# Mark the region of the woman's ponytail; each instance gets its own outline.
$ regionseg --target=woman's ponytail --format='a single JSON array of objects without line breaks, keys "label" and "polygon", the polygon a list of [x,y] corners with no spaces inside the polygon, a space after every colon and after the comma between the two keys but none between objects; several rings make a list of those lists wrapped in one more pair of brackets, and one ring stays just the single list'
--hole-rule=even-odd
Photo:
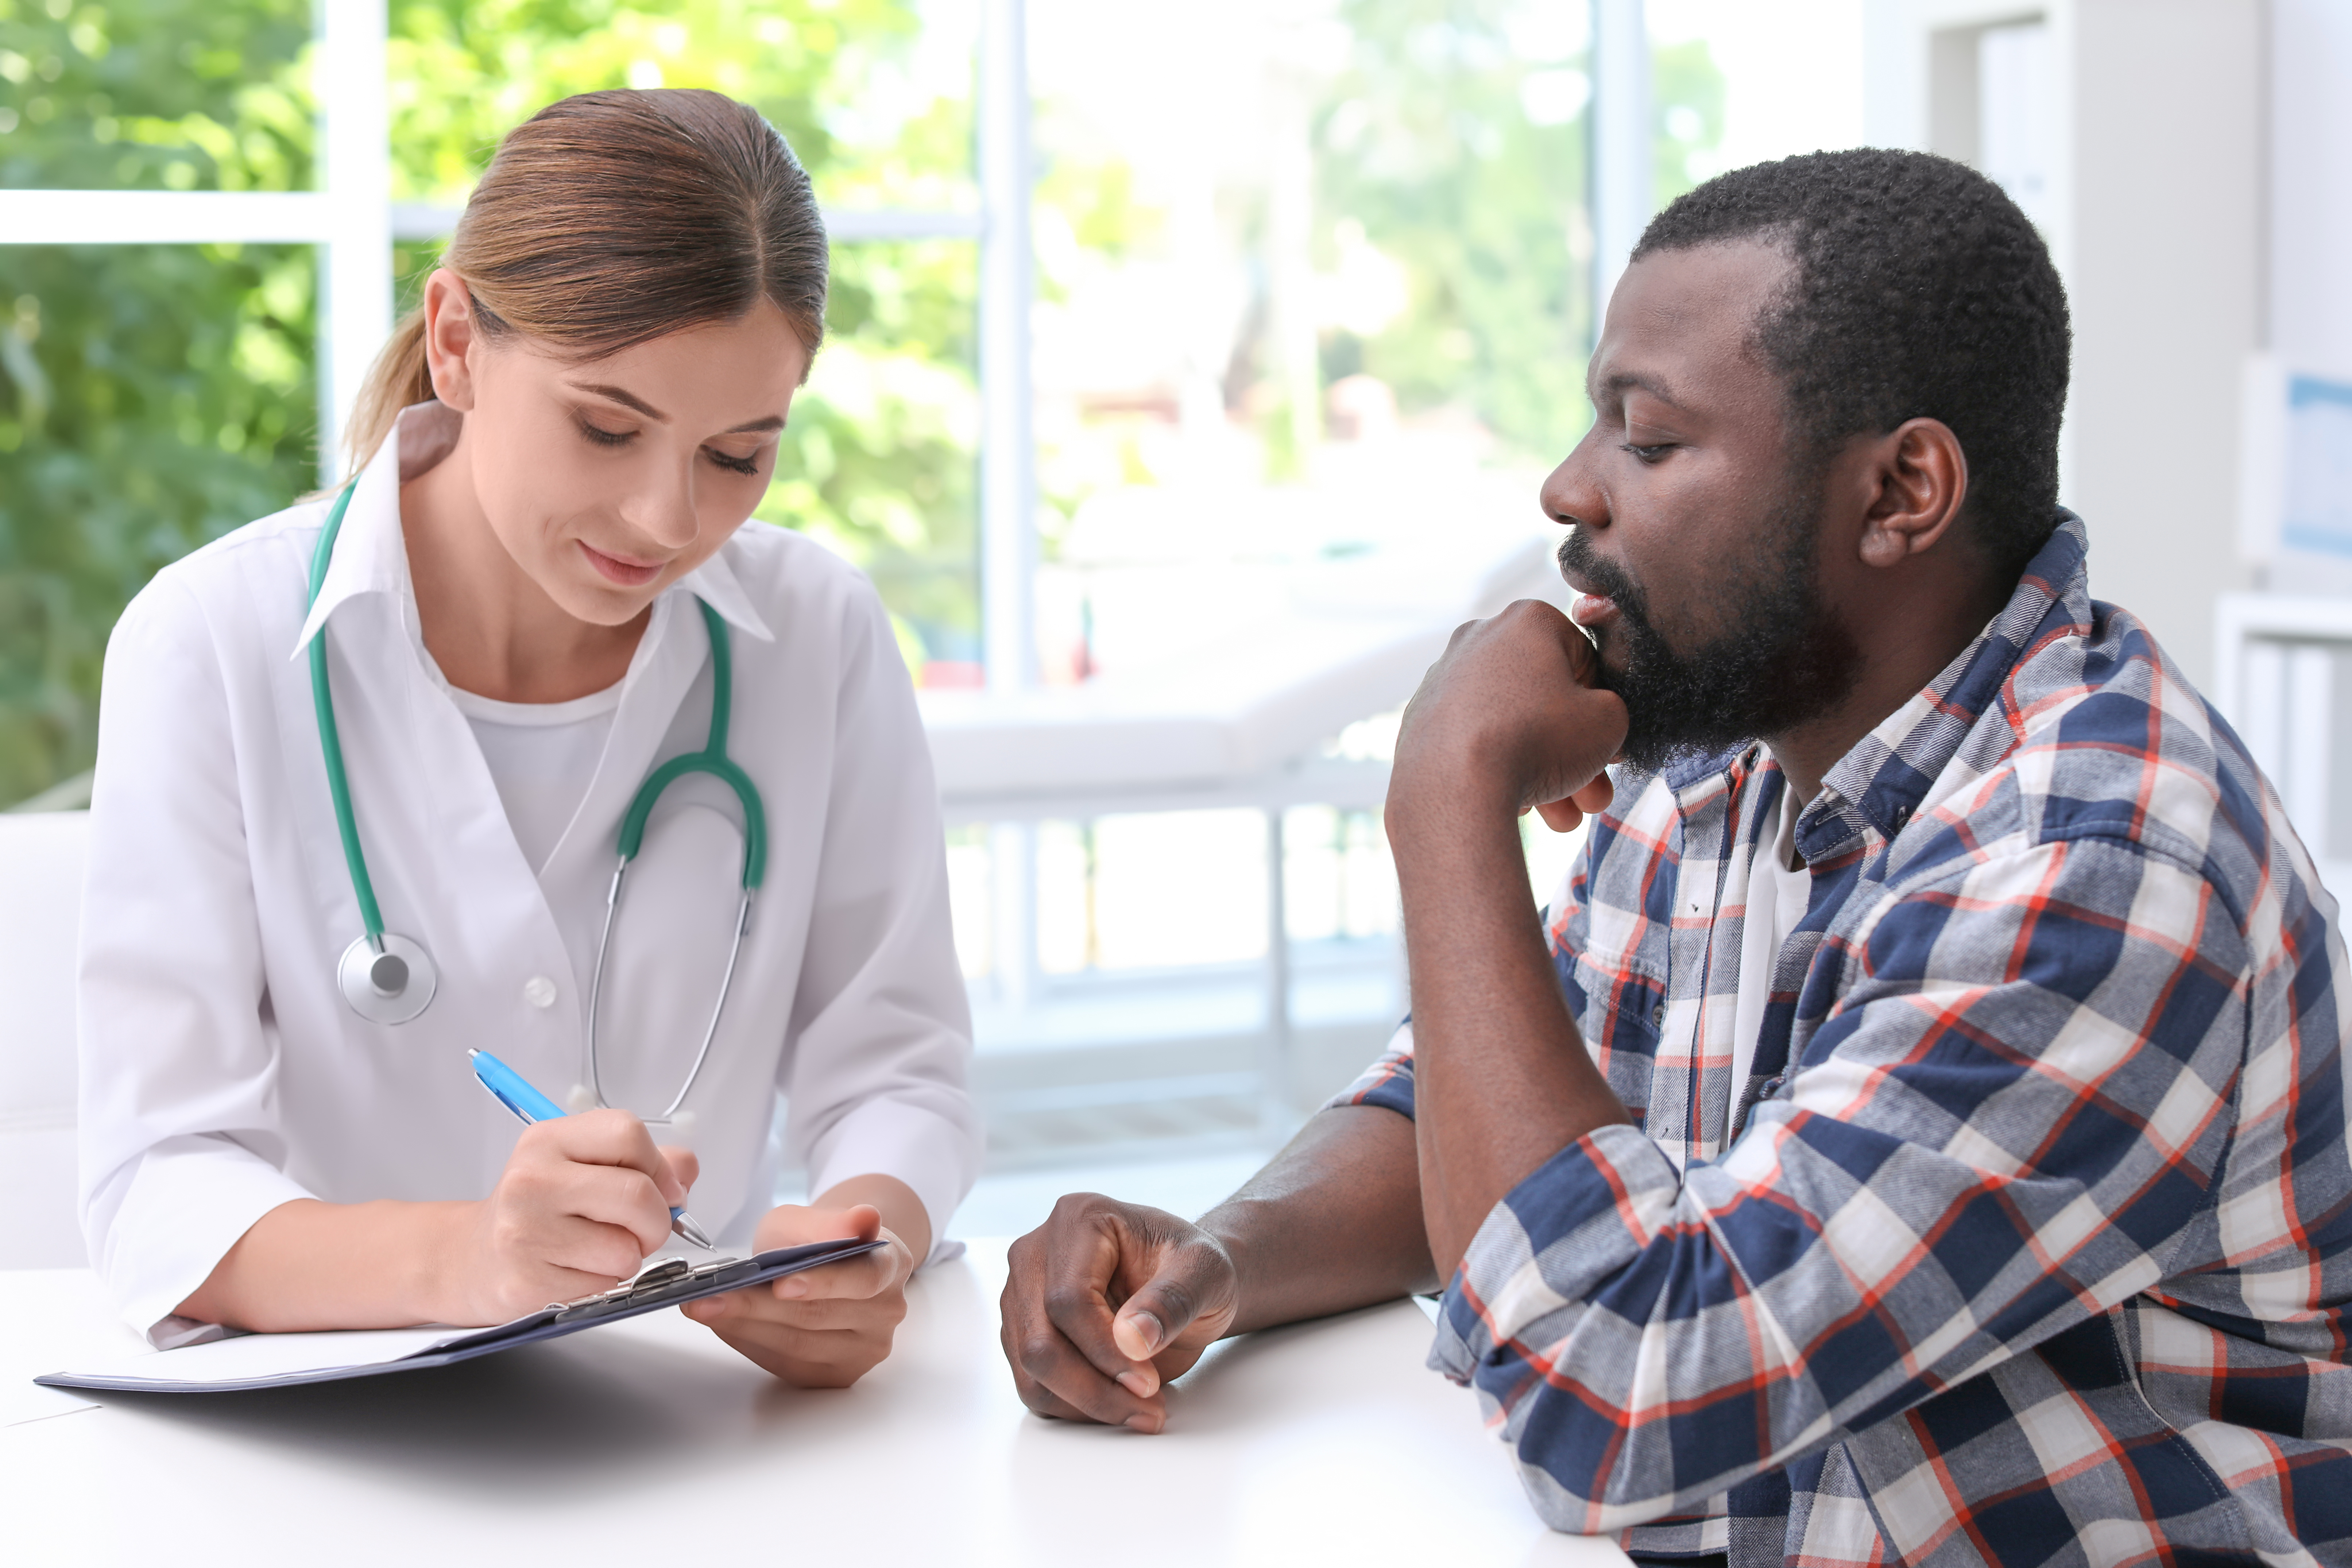
[{"label": "woman's ponytail", "polygon": [[421,308],[407,313],[372,363],[351,414],[343,437],[351,474],[356,474],[375,455],[402,409],[435,396],[426,358],[425,316]]}]

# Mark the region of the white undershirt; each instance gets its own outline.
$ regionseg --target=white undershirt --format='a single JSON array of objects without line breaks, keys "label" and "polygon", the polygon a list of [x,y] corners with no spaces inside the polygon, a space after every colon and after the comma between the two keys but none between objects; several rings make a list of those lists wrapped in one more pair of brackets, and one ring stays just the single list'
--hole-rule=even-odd
[{"label": "white undershirt", "polygon": [[584,799],[612,730],[623,682],[572,701],[546,704],[518,704],[492,700],[452,687],[446,689],[475,735],[515,837],[534,874],[543,868]]},{"label": "white undershirt", "polygon": [[1811,875],[1795,854],[1794,827],[1805,804],[1795,799],[1793,790],[1784,787],[1772,816],[1761,826],[1750,871],[1735,1006],[1731,1092],[1735,1104],[1751,1073],[1770,992],[1772,974],[1780,949],[1806,912],[1811,891]]}]

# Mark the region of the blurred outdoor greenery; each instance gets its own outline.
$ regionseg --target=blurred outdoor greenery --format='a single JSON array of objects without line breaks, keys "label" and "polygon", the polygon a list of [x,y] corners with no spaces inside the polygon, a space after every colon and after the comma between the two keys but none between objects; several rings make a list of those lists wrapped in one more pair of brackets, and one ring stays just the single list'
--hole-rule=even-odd
[{"label": "blurred outdoor greenery", "polygon": [[[1517,454],[1550,463],[1565,454],[1590,421],[1581,382],[1593,325],[1584,42],[1571,6],[1516,0],[1345,0],[1340,13],[1353,41],[1348,67],[1332,79],[1318,110],[1317,171],[1325,236],[1351,220],[1372,246],[1404,269],[1410,302],[1376,333],[1327,332],[1322,359],[1326,382],[1362,370],[1390,384],[1407,414],[1449,405],[1465,408]],[[1701,41],[1654,49],[1655,199],[1660,207],[1693,184],[1688,161],[1721,140],[1725,83]]]},{"label": "blurred outdoor greenery", "polygon": [[[102,647],[121,605],[163,563],[317,487],[317,261],[308,247],[65,247],[0,244],[0,805],[27,797],[90,766]],[[1336,234],[1353,233],[1403,271],[1409,300],[1378,330],[1325,333],[1324,381],[1366,370],[1394,385],[1406,412],[1460,407],[1520,456],[1555,459],[1587,423],[1580,377],[1591,324],[1581,37],[1559,23],[1575,7],[1530,0],[1341,0],[1350,51],[1315,107],[1320,271]],[[505,130],[557,97],[603,87],[706,86],[751,102],[786,132],[831,208],[971,209],[971,0],[389,0],[394,201],[458,206]],[[977,658],[975,245],[936,240],[836,246],[828,345],[799,401],[761,518],[817,535],[874,575],[913,664]],[[289,191],[315,185],[310,0],[0,0],[0,186]],[[1081,144],[1041,159],[1038,212],[1108,265],[1160,238],[1164,215],[1137,202],[1126,164]],[[1689,186],[1689,161],[1720,139],[1723,86],[1701,44],[1655,53],[1659,200]],[[395,286],[405,307],[436,260],[436,244],[395,246]],[[1055,490],[1048,464],[1047,508],[1067,514],[1080,497]],[[1041,297],[1061,286],[1043,265]]]},{"label": "blurred outdoor greenery", "polygon": [[[99,663],[119,607],[163,563],[247,520],[277,510],[313,482],[315,271],[308,247],[58,247],[0,246],[0,803],[20,799],[88,767],[93,753]],[[311,110],[294,68],[310,33],[310,0],[145,0],[103,7],[0,0],[0,185],[241,190],[301,188],[310,182]]]},{"label": "blurred outdoor greenery", "polygon": [[[308,247],[58,247],[0,245],[0,805],[29,796],[90,766],[103,643],[122,605],[162,564],[316,488],[316,263]],[[504,131],[551,100],[599,87],[709,86],[752,102],[786,132],[830,206],[970,206],[969,47],[947,71],[926,60],[915,0],[698,0],[635,5],[611,0],[392,0],[390,21],[394,200],[458,205]],[[826,349],[794,414],[761,518],[822,535],[877,577],[912,658],[970,658],[976,640],[972,303],[977,259],[969,242],[838,246]],[[314,184],[310,0],[0,0],[0,186],[281,190]],[[434,260],[432,246],[402,246],[394,257],[404,303]]]}]

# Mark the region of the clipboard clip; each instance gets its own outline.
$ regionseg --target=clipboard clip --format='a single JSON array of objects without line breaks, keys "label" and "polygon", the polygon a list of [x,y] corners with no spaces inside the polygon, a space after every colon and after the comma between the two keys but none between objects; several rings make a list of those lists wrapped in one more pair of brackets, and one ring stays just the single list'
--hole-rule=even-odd
[{"label": "clipboard clip", "polygon": [[692,1287],[743,1262],[739,1258],[724,1257],[696,1266],[684,1258],[669,1257],[650,1262],[636,1275],[606,1290],[592,1293],[570,1301],[547,1303],[545,1310],[558,1314],[558,1320],[638,1302],[681,1286]]}]

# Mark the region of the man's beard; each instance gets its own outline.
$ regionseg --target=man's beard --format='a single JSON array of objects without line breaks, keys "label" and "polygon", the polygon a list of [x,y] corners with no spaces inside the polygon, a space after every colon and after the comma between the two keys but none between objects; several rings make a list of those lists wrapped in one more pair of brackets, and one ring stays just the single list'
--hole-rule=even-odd
[{"label": "man's beard", "polygon": [[1614,600],[1623,647],[1622,669],[1599,663],[1598,684],[1622,697],[1630,722],[1622,754],[1633,767],[1654,773],[1679,755],[1714,755],[1743,741],[1786,733],[1823,714],[1850,692],[1860,673],[1862,654],[1835,610],[1822,600],[1816,576],[1820,488],[1791,485],[1764,521],[1754,567],[1745,580],[1721,582],[1713,595],[1718,623],[1729,628],[1712,642],[1688,654],[1675,654],[1652,625],[1643,592],[1612,563],[1596,557],[1582,529],[1572,527],[1558,552],[1560,563],[1593,590]]}]

